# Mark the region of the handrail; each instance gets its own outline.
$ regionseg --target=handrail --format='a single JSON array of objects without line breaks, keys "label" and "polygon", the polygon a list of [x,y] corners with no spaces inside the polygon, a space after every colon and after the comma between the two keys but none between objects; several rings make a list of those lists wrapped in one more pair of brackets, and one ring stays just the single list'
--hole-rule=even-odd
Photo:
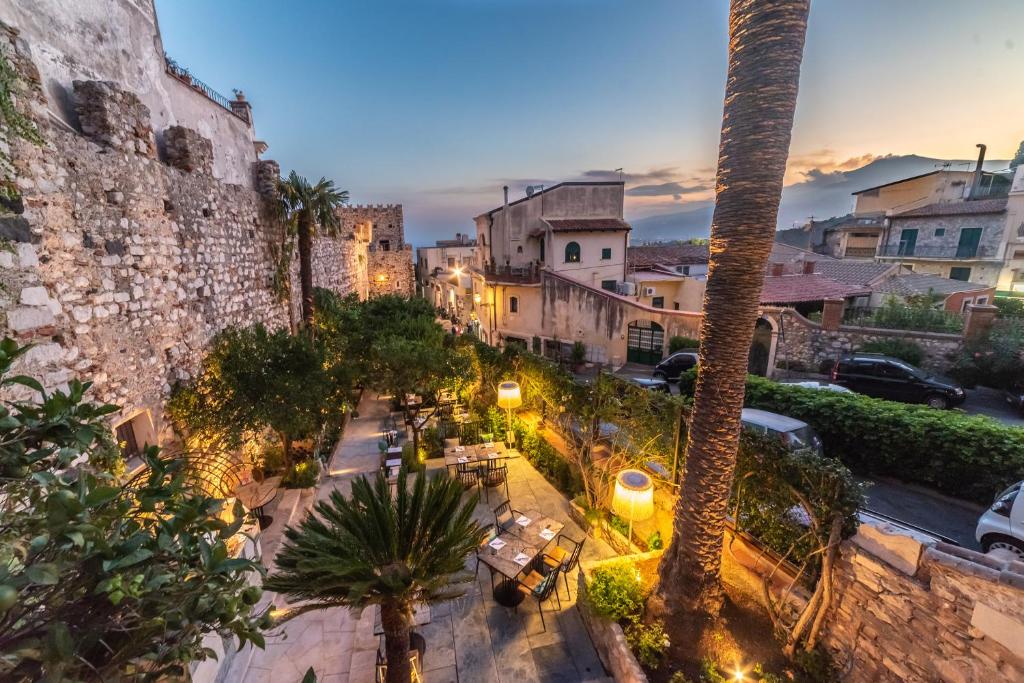
[{"label": "handrail", "polygon": [[165,54],[165,69],[168,74],[205,96],[239,118],[244,120],[238,113],[233,110],[230,100],[196,77],[187,69]]}]

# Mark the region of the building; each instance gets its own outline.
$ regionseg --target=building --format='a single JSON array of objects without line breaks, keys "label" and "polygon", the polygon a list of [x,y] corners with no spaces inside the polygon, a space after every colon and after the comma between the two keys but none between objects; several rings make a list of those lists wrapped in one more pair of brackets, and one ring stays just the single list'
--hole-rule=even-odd
[{"label": "building", "polygon": [[412,245],[405,243],[403,208],[401,204],[346,205],[338,210],[341,223],[341,234],[355,233],[366,236],[369,242],[366,266],[369,282],[368,295],[394,294],[413,296],[415,289],[412,258]]},{"label": "building", "polygon": [[871,307],[882,306],[889,298],[905,301],[912,297],[931,296],[938,300],[943,310],[958,313],[965,313],[971,304],[990,304],[995,294],[994,286],[949,279],[936,275],[901,271],[900,273],[886,279],[872,288]]},{"label": "building", "polygon": [[434,246],[416,248],[416,286],[418,295],[432,302],[435,306],[459,317],[464,315],[466,287],[470,288],[468,276],[469,269],[476,263],[476,241],[465,234],[457,233],[454,240],[437,240]]}]

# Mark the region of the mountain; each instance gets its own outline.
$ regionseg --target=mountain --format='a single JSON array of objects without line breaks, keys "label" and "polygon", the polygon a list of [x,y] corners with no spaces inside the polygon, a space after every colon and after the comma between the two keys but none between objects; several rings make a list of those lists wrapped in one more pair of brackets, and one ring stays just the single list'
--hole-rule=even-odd
[{"label": "mountain", "polygon": [[[880,157],[857,169],[827,173],[814,170],[807,173],[809,179],[784,187],[777,226],[782,229],[805,223],[810,216],[820,219],[843,215],[852,211],[854,202],[852,192],[937,170],[947,163],[955,170],[965,170],[973,168],[975,162],[970,160],[942,160],[913,155]],[[709,235],[713,201],[691,202],[686,210],[631,220],[633,231],[631,239],[636,242],[651,240],[705,238]],[[988,160],[984,166],[987,171],[1007,168],[1009,160]]]}]

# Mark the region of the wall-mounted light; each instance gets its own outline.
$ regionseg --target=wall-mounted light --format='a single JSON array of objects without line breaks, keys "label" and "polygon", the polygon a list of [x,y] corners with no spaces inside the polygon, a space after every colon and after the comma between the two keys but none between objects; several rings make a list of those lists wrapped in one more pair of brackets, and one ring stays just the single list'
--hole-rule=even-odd
[{"label": "wall-mounted light", "polygon": [[385,273],[379,273],[375,278],[377,282],[381,282],[382,283],[387,281],[388,277]]},{"label": "wall-mounted light", "polygon": [[473,297],[474,302],[477,304],[481,303],[482,299],[481,295],[479,294],[474,294]]}]

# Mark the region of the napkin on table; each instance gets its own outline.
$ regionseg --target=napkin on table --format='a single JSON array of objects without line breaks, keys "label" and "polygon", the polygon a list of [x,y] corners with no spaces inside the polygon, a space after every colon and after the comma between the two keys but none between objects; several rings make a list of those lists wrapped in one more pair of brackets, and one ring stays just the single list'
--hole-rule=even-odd
[{"label": "napkin on table", "polygon": [[499,550],[504,547],[506,543],[502,538],[496,538],[489,542],[489,545],[496,550]]},{"label": "napkin on table", "polygon": [[529,562],[531,558],[527,555],[521,552],[516,555],[514,559],[515,562],[521,566],[525,566]]},{"label": "napkin on table", "polygon": [[555,532],[550,529],[543,529],[539,534],[539,536],[548,541],[554,538]]},{"label": "napkin on table", "polygon": [[521,515],[516,521],[517,524],[524,527],[528,526],[532,520],[524,515]]}]

